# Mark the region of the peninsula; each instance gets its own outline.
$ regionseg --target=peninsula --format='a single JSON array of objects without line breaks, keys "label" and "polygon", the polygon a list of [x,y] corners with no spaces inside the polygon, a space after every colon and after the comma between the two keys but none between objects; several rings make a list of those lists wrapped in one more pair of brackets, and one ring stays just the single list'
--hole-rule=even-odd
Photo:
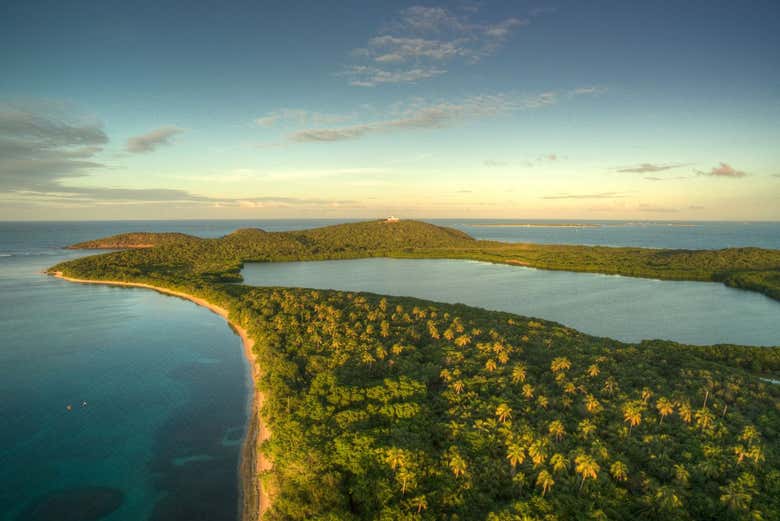
[{"label": "peninsula", "polygon": [[[258,450],[273,467],[243,466],[245,483],[261,482],[266,499],[263,519],[490,519],[770,519],[780,515],[780,388],[767,380],[780,378],[780,349],[728,345],[701,347],[656,340],[633,344],[589,336],[552,322],[510,314],[408,298],[361,293],[243,286],[238,272],[244,262],[374,257],[461,258],[556,269],[685,280],[708,280],[762,292],[780,300],[780,252],[753,248],[695,251],[518,244],[478,241],[459,231],[414,221],[376,221],[277,234],[248,228],[217,239],[139,233],[91,241],[73,247],[125,249],[64,262],[49,271],[82,282],[139,285],[199,300],[221,313],[250,337],[263,427],[274,435],[259,440]],[[258,513],[248,508],[244,519],[255,519]]]}]

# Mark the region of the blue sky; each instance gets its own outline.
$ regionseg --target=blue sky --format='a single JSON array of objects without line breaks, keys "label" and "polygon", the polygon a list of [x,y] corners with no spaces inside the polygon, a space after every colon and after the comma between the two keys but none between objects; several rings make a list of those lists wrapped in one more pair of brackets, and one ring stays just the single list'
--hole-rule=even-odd
[{"label": "blue sky", "polygon": [[675,7],[667,2],[337,2],[127,2],[24,2],[3,6],[0,33],[0,219],[371,217],[375,216],[636,219],[780,220],[780,3],[688,2]]}]

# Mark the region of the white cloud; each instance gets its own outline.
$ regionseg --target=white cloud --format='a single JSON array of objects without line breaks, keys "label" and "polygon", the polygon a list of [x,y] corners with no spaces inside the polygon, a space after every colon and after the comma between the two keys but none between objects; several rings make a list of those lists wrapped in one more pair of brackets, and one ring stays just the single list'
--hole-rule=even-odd
[{"label": "white cloud", "polygon": [[141,135],[132,137],[127,140],[126,150],[131,153],[147,153],[156,150],[158,147],[172,144],[172,137],[185,131],[184,129],[174,126],[164,126]]},{"label": "white cloud", "polygon": [[671,163],[663,164],[644,163],[634,166],[618,168],[616,172],[625,173],[653,173],[682,167],[689,165],[686,163]]},{"label": "white cloud", "polygon": [[536,95],[528,96],[505,94],[475,96],[456,102],[443,102],[435,104],[413,103],[400,110],[400,114],[395,118],[347,126],[322,128],[306,128],[295,132],[287,136],[287,141],[293,143],[322,142],[334,142],[361,138],[369,135],[410,130],[431,129],[449,127],[471,119],[499,116],[522,110],[539,109],[556,103],[557,95],[553,92],[547,92]]},{"label": "white cloud", "polygon": [[719,165],[706,172],[702,171],[697,171],[698,174],[706,176],[726,178],[739,178],[747,176],[747,173],[736,169],[729,164],[720,161]]},{"label": "white cloud", "polygon": [[454,13],[443,7],[414,6],[400,11],[398,18],[384,27],[377,36],[370,38],[364,47],[353,50],[352,56],[370,62],[348,65],[340,74],[347,77],[351,86],[372,87],[387,83],[410,83],[439,76],[448,72],[442,65],[456,60],[472,64],[498,51],[508,40],[516,29],[527,24],[527,20],[511,17],[493,22],[473,20],[476,9],[463,13]]},{"label": "white cloud", "polygon": [[271,127],[277,124],[290,123],[301,126],[312,124],[316,125],[337,123],[346,121],[352,118],[354,115],[346,114],[331,114],[301,109],[285,108],[281,108],[268,113],[254,120],[254,125],[265,127]]},{"label": "white cloud", "polygon": [[349,84],[353,86],[366,87],[374,87],[381,84],[412,83],[444,74],[448,71],[438,67],[419,67],[408,69],[400,69],[391,71],[371,66],[360,66],[351,66],[344,69],[340,74],[349,78]]}]

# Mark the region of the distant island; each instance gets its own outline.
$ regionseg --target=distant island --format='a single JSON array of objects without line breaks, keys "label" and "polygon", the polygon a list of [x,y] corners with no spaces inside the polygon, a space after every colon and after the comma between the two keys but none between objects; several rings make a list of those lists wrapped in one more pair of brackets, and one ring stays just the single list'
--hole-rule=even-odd
[{"label": "distant island", "polygon": [[601,224],[585,223],[479,223],[475,224],[470,224],[470,226],[479,227],[517,227],[540,228],[598,228],[603,226]]},{"label": "distant island", "polygon": [[391,257],[471,259],[539,267],[685,280],[710,280],[759,291],[780,300],[780,251],[746,248],[706,251],[515,244],[475,240],[461,231],[403,219],[396,222],[373,221],[276,234],[247,228],[218,239],[166,234],[127,234],[79,244],[72,247],[123,249],[54,265],[49,272],[73,281],[140,286],[191,299],[224,315],[242,331],[255,372],[260,423],[253,419],[242,468],[244,518],[273,520],[346,519],[566,520],[571,519],[771,519],[780,516],[780,387],[768,381],[780,379],[780,349],[725,345],[702,347],[657,340],[631,344],[586,335],[549,321],[464,306],[354,292],[249,287],[238,283],[243,262]]},{"label": "distant island", "polygon": [[656,222],[641,222],[607,223],[532,223],[528,222],[508,223],[477,223],[473,224],[469,223],[469,226],[478,227],[516,227],[539,228],[590,228],[613,227],[640,226],[656,226],[679,227],[696,227],[696,224],[688,223]]}]

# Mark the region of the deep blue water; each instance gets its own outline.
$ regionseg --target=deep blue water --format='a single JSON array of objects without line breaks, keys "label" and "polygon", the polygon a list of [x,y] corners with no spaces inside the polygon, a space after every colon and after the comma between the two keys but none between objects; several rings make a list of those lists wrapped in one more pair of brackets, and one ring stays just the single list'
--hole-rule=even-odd
[{"label": "deep blue water", "polygon": [[[780,222],[725,222],[655,221],[651,222],[627,221],[531,220],[516,219],[510,220],[471,219],[467,220],[443,220],[431,221],[461,229],[478,239],[518,242],[615,246],[628,246],[653,248],[694,249],[718,249],[732,247],[757,247],[773,249],[780,249]],[[505,226],[514,223],[542,225],[562,224],[595,224],[595,227],[515,226]]]},{"label": "deep blue water", "polygon": [[[0,520],[58,519],[100,497],[108,521],[234,519],[238,497],[237,464],[246,418],[249,379],[240,341],[221,318],[186,301],[144,290],[73,284],[41,275],[42,270],[62,260],[90,253],[61,250],[63,245],[127,231],[178,231],[206,237],[222,236],[240,227],[257,226],[271,231],[308,228],[338,222],[331,220],[273,221],[171,221],[31,223],[0,223]],[[717,248],[740,245],[780,248],[780,224],[732,224],[705,223],[691,228],[650,225],[622,225],[590,229],[474,227],[478,221],[435,221],[460,228],[479,238],[521,241],[700,248]],[[538,272],[549,278],[525,299],[532,305],[522,313],[544,316],[555,305],[577,309],[583,303],[560,273],[497,266],[491,276],[501,281],[502,269],[514,269],[513,275],[531,280]],[[772,342],[778,326],[741,320],[763,306],[760,295],[738,292],[745,302],[724,301],[722,295],[696,305],[730,309],[732,327],[739,331],[768,329]],[[468,295],[442,294],[422,279],[426,271],[401,271],[384,286],[387,293],[417,294],[431,299],[468,301]],[[603,301],[622,299],[625,314],[635,317],[649,312],[639,303],[660,293],[646,287],[640,295],[631,292],[619,277],[602,277],[609,283],[598,296]],[[694,332],[705,327],[672,308],[655,329],[660,337],[676,323],[687,323]],[[456,263],[433,274],[454,287],[473,263]],[[628,335],[634,322],[602,319],[605,330],[597,334]],[[330,285],[320,262],[306,278],[290,274],[291,282],[306,280],[317,286]],[[488,300],[508,298],[497,290],[484,293],[486,307],[499,307]],[[355,277],[363,290],[371,290],[371,276]],[[680,303],[701,294],[680,290]],[[281,271],[274,276],[274,285],[283,282]],[[574,320],[547,316],[574,326]],[[503,293],[523,292],[507,285]],[[741,336],[735,342],[761,338]],[[38,518],[28,515],[38,507]]]}]

